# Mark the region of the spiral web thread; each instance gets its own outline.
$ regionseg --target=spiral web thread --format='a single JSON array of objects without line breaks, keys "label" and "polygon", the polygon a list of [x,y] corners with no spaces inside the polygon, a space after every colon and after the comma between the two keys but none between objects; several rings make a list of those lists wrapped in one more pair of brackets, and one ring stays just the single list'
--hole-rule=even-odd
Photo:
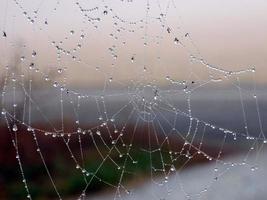
[{"label": "spiral web thread", "polygon": [[[80,189],[79,199],[87,199],[87,190],[95,179],[114,190],[113,199],[122,199],[127,195],[134,198],[135,194],[131,187],[125,184],[124,177],[133,173],[127,168],[138,164],[137,158],[132,155],[132,149],[138,144],[134,143],[138,128],[142,126],[148,135],[144,139],[145,147],[138,149],[150,156],[149,176],[152,184],[165,189],[166,193],[156,195],[155,199],[167,198],[174,188],[167,183],[170,176],[175,176],[177,180],[175,187],[180,188],[186,199],[197,199],[209,191],[210,187],[228,171],[237,166],[249,167],[252,171],[257,170],[257,161],[248,162],[248,156],[255,151],[258,155],[266,142],[256,92],[254,67],[247,67],[241,70],[230,70],[211,64],[200,53],[191,36],[190,32],[186,31],[176,1],[145,1],[141,3],[134,1],[77,1],[65,2],[61,1],[49,2],[41,1],[31,4],[26,1],[15,0],[3,2],[3,12],[1,46],[8,51],[1,53],[1,70],[3,82],[1,90],[1,121],[7,126],[14,148],[21,176],[28,198],[32,199],[31,191],[26,174],[23,169],[20,134],[31,134],[36,149],[55,194],[60,199],[64,199],[47,164],[38,138],[43,135],[52,140],[59,138],[66,148],[72,164],[84,179],[84,187]],[[224,82],[230,84],[239,97],[242,114],[244,131],[236,131],[213,124],[194,116],[191,100],[191,96],[200,89],[211,84],[215,86]],[[214,164],[213,179],[194,194],[186,192],[186,186],[180,178],[180,174],[190,161],[197,156],[203,157]],[[38,35],[49,54],[46,65],[41,59],[46,52],[33,48],[34,44],[16,44],[16,36],[14,32],[16,28],[16,18],[23,18],[32,35]],[[188,65],[177,68],[177,74],[186,67],[189,72],[185,79],[177,78],[176,74],[169,73],[167,64],[161,57],[164,52],[164,44],[187,58]],[[73,76],[79,76],[83,70],[94,73],[101,78],[101,88],[90,93],[73,86],[69,80]],[[247,152],[242,162],[225,162],[222,156],[227,139],[237,144],[245,141]],[[259,133],[255,135],[250,134],[244,96],[253,97],[258,119]],[[85,140],[90,140],[97,151],[100,162],[99,166],[93,171],[84,164]],[[121,176],[116,183],[112,183],[97,175],[106,162],[111,162]],[[67,29],[60,30],[64,35],[53,34],[53,20],[64,20],[63,16],[56,14],[65,9],[76,18],[66,23]],[[53,122],[53,118],[43,110],[42,102],[51,100],[59,106],[55,111],[60,119],[60,128]],[[220,141],[215,154],[206,153],[202,146],[208,143],[207,134],[217,134]],[[89,52],[87,47],[96,37],[104,49],[96,62],[88,59],[96,47],[92,46]],[[16,48],[23,48],[14,64],[9,63],[8,52]],[[53,92],[43,100],[37,98],[35,94],[39,87]],[[242,87],[242,78],[248,76],[254,84],[253,89],[249,90]],[[127,10],[136,4],[140,5],[139,15],[127,16]],[[187,132],[180,132],[177,127],[180,118],[186,119]],[[173,138],[183,141],[180,150],[174,149],[171,145]],[[186,109],[180,108],[173,99],[182,97],[185,101]],[[80,154],[74,153],[70,144],[74,140],[79,143]],[[125,77],[119,77],[115,74],[122,68],[129,70]],[[36,117],[46,125],[46,129],[37,127],[34,123]],[[71,120],[66,123],[66,107],[71,108],[72,112]],[[15,12],[15,19],[12,25],[6,23],[13,12]],[[152,155],[157,155],[161,163],[154,165]],[[205,73],[204,78],[199,76],[194,68],[198,68]],[[160,70],[162,77],[156,78],[152,75],[156,70]],[[87,115],[92,121],[93,127],[88,128]],[[111,155],[117,155],[123,162],[118,163]],[[168,17],[170,12],[176,12],[175,19]],[[20,127],[25,127],[28,133],[20,133]],[[183,159],[183,164],[177,167],[176,162]],[[111,110],[116,100],[119,106]],[[71,10],[67,9],[64,4],[70,5]],[[131,39],[137,42],[136,49]],[[93,107],[96,111],[84,110]],[[149,50],[154,52],[152,59]],[[117,5],[126,10],[122,12]],[[224,166],[224,170],[219,170],[220,166]],[[88,82],[92,76],[88,74]],[[128,130],[129,124],[133,129]],[[39,42],[32,38],[34,43]],[[166,153],[169,159],[165,160]],[[77,70],[76,75],[71,74]],[[80,24],[74,24],[78,20]]]}]

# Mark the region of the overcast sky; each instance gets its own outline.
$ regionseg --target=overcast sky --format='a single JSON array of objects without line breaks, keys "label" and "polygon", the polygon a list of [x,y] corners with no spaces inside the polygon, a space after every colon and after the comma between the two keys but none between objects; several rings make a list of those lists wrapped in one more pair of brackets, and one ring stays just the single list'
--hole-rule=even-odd
[{"label": "overcast sky", "polygon": [[[18,6],[14,1],[0,0],[0,29],[7,34],[7,38],[0,38],[0,57],[1,68],[14,62],[14,58],[18,55],[27,57],[25,63],[34,61],[45,73],[50,69],[56,69],[63,65],[69,68],[66,74],[70,82],[78,83],[87,81],[102,82],[105,77],[111,77],[115,80],[139,79],[145,65],[148,71],[148,78],[164,79],[166,75],[179,79],[193,79],[197,77],[204,80],[209,74],[207,68],[198,64],[192,65],[189,61],[189,54],[199,52],[211,64],[230,70],[240,70],[256,66],[256,80],[261,83],[267,83],[266,75],[267,71],[267,0],[235,0],[231,1],[213,0],[192,1],[194,0],[180,1],[176,0],[170,1],[164,0],[150,1],[150,9],[146,18],[146,1],[136,0],[130,2],[118,0],[100,1],[80,1],[78,6],[75,1],[70,0],[57,2],[52,0],[46,1],[18,0]],[[61,47],[67,50],[78,49],[73,54],[82,60],[81,64],[67,56],[62,56],[61,62],[56,60],[56,49],[51,44],[52,40],[58,44],[62,41]],[[114,19],[115,14],[127,21],[134,21],[145,20],[134,25],[118,22],[117,28],[113,23],[118,20]],[[100,22],[91,23],[85,20],[84,14],[94,18],[100,18]],[[176,36],[186,47],[175,45],[173,41]],[[113,46],[118,60],[112,58],[112,52],[107,49]],[[190,43],[189,39],[182,37],[187,31],[195,44]],[[79,6],[85,9],[99,8],[96,10],[80,12]],[[251,74],[240,77],[247,81],[251,81]],[[139,28],[144,25],[147,18],[147,36],[145,36],[145,28]],[[165,14],[161,24],[158,19],[161,13]],[[33,59],[31,55],[32,51],[37,51],[37,56]],[[171,34],[166,31],[167,27],[171,27]],[[116,41],[110,34],[118,36]],[[85,35],[84,40],[80,39],[81,34]],[[96,66],[100,68],[100,72],[95,70]],[[136,30],[133,34],[127,30]],[[116,31],[121,27],[126,30]],[[76,48],[81,43],[81,49]],[[30,24],[29,19],[35,21]],[[130,61],[134,56],[134,63]],[[162,30],[162,24],[166,25]],[[109,12],[104,14],[105,9]],[[147,42],[146,48],[143,43]],[[94,28],[95,24],[99,28]],[[70,34],[73,29],[74,33]]]}]

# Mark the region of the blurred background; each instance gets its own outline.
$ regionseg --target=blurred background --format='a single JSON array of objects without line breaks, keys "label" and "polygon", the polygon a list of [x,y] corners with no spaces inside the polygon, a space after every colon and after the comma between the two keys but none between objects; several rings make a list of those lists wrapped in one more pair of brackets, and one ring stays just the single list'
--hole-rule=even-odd
[{"label": "blurred background", "polygon": [[267,105],[266,72],[267,36],[267,2],[262,0],[253,1],[221,1],[217,0],[193,1],[160,0],[156,1],[117,0],[93,1],[60,1],[0,0],[0,89],[1,93],[0,144],[0,199],[183,199],[253,199],[260,200],[266,198],[266,161],[265,157]]}]

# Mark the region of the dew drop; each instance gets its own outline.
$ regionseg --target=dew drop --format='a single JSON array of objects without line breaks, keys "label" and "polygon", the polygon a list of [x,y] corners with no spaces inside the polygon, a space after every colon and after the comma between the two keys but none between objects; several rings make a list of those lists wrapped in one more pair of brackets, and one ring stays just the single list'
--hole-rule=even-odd
[{"label": "dew drop", "polygon": [[12,128],[12,129],[14,132],[18,131],[18,128],[16,124],[14,124]]},{"label": "dew drop", "polygon": [[178,44],[179,43],[179,39],[177,38],[175,38],[174,41],[175,44]]},{"label": "dew drop", "polygon": [[6,32],[4,30],[3,32],[3,37],[6,38],[7,36]]},{"label": "dew drop", "polygon": [[29,69],[33,69],[35,65],[34,63],[30,63],[29,68]]},{"label": "dew drop", "polygon": [[58,82],[55,81],[53,84],[54,87],[58,87]]},{"label": "dew drop", "polygon": [[100,136],[101,134],[102,133],[98,130],[97,132],[96,130],[96,134]]},{"label": "dew drop", "polygon": [[32,57],[35,57],[37,55],[36,51],[33,51],[32,53]]},{"label": "dew drop", "polygon": [[63,71],[64,70],[60,68],[56,71],[59,73],[62,73]]}]

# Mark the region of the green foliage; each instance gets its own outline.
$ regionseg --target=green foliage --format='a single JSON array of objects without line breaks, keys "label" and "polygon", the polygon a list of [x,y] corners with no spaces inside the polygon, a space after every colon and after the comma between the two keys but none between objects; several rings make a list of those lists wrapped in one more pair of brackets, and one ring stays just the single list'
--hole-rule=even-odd
[{"label": "green foliage", "polygon": [[[137,176],[144,177],[148,177],[152,172],[156,177],[156,173],[151,170],[156,169],[168,168],[167,163],[171,163],[171,158],[169,152],[157,151],[151,153],[138,149],[140,148],[131,149],[130,156],[126,157],[127,151],[125,149],[119,149],[123,156],[120,156],[117,151],[108,152],[103,149],[100,151],[105,155],[109,155],[104,161],[96,152],[92,151],[85,152],[86,156],[82,166],[90,173],[88,175],[81,173],[81,169],[76,169],[74,161],[72,166],[70,165],[68,160],[60,155],[49,165],[49,169],[56,184],[57,188],[62,196],[72,196],[81,192],[84,187],[88,184],[86,192],[91,193],[106,189],[110,184],[116,186],[120,183],[125,183]],[[42,164],[31,166],[27,165],[24,169],[32,196],[35,200],[38,197],[47,197],[56,198],[55,193],[51,183],[47,178],[47,175]],[[22,183],[20,184],[14,179],[7,179],[12,181],[7,184],[7,188],[9,199],[25,199],[25,189]],[[183,163],[176,163],[177,167]]]}]

